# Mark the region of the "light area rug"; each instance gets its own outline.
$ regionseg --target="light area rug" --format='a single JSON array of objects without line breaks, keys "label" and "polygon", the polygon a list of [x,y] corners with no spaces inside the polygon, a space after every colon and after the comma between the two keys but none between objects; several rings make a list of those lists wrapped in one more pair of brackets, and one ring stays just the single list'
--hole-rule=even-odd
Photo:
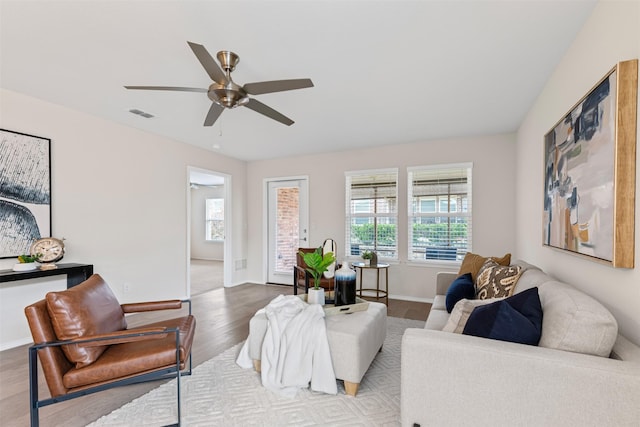
[{"label": "light area rug", "polygon": [[[182,415],[182,425],[187,426],[382,426],[400,426],[400,349],[402,336],[406,328],[413,327],[422,328],[425,322],[389,317],[387,336],[382,349],[377,355],[362,381],[356,397],[346,396],[342,381],[338,381],[338,395],[334,396],[303,389],[292,399],[280,396],[262,387],[259,373],[251,369],[241,369],[235,362],[241,343],[196,367],[191,376],[181,377]],[[94,422],[89,426],[160,426],[175,423],[177,419],[175,380],[172,380]]]}]

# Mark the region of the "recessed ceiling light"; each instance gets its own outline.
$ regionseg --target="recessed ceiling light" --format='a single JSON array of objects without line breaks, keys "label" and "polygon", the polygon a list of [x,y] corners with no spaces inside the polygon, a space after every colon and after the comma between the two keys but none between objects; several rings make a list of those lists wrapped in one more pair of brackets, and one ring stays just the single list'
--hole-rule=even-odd
[{"label": "recessed ceiling light", "polygon": [[212,148],[215,150],[218,150],[222,147],[218,144],[213,144]]}]

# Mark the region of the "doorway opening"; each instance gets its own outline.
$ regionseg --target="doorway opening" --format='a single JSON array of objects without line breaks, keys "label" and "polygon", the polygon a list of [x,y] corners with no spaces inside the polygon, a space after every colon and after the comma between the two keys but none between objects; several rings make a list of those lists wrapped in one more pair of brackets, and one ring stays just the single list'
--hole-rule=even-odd
[{"label": "doorway opening", "polygon": [[231,177],[226,174],[192,167],[188,167],[188,185],[187,210],[188,214],[187,265],[187,275],[188,291],[190,296],[229,286],[231,281],[231,231]]}]

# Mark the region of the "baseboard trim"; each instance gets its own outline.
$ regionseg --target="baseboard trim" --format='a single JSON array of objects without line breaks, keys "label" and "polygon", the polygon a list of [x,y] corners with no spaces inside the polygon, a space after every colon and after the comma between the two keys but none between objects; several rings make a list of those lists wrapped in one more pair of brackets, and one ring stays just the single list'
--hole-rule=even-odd
[{"label": "baseboard trim", "polygon": [[14,340],[9,342],[3,343],[0,347],[0,351],[2,351],[21,346],[27,344],[32,344],[33,342],[31,338],[21,338],[23,339]]},{"label": "baseboard trim", "polygon": [[[407,301],[425,303],[433,304],[433,298],[424,298],[399,295],[390,294],[388,299],[393,299]],[[267,286],[273,286],[292,287],[292,285],[279,284],[267,283],[261,283],[257,281],[253,281],[249,280],[250,281],[245,281],[241,283],[236,283],[231,286],[236,286],[244,284],[251,284]]]},{"label": "baseboard trim", "polygon": [[432,304],[433,302],[433,298],[426,298],[414,297],[399,295],[390,294],[389,297],[391,299],[407,301],[415,302],[428,303]]}]

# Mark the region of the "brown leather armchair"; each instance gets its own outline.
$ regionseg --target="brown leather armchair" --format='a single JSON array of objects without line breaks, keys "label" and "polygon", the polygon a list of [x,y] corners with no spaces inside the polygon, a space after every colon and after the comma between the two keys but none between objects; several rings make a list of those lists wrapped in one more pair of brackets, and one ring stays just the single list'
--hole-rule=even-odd
[{"label": "brown leather armchair", "polygon": [[[44,299],[26,307],[25,312],[34,342],[29,349],[30,403],[31,426],[39,426],[39,408],[118,386],[167,378],[176,378],[177,392],[178,426],[180,422],[180,376],[192,374],[191,349],[195,331],[196,320],[191,314],[190,301],[177,300],[126,304],[119,304],[114,294],[101,276],[94,274],[87,281],[65,291],[49,292]],[[189,315],[154,323],[139,328],[127,329],[125,313],[142,312],[181,308],[184,302],[189,304]],[[38,358],[41,364],[51,397],[40,400],[38,390]]]},{"label": "brown leather armchair", "polygon": [[[298,295],[298,288],[304,288],[304,293],[308,293],[308,289],[314,286],[314,280],[312,276],[307,270],[307,265],[299,252],[310,253],[314,252],[318,248],[299,248],[296,254],[296,264],[294,267],[293,279],[294,283],[294,295]],[[331,274],[324,274],[321,278],[319,286],[328,291],[334,290],[335,286],[335,280],[333,273],[336,267],[339,268],[339,264],[335,263],[331,269]],[[326,239],[323,244],[323,254],[330,251],[337,255],[337,247],[335,241],[331,239]]]}]

